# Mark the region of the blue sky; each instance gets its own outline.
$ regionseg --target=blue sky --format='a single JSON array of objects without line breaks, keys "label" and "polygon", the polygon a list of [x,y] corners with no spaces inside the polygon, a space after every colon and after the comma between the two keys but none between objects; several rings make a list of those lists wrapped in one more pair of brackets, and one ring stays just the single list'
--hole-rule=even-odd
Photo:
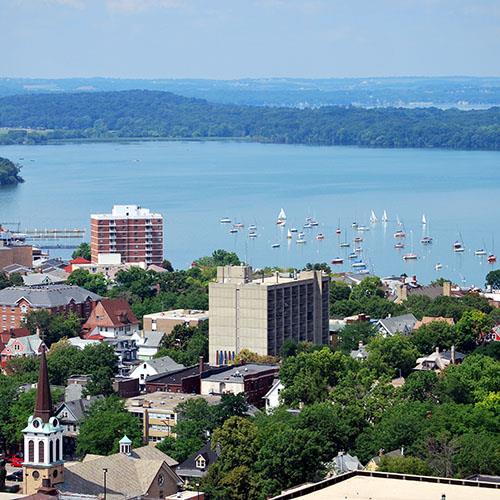
[{"label": "blue sky", "polygon": [[0,76],[47,77],[101,76],[155,78],[210,78],[225,79],[249,77],[324,77],[414,75],[457,75],[500,76],[500,0],[129,0],[0,0]]}]

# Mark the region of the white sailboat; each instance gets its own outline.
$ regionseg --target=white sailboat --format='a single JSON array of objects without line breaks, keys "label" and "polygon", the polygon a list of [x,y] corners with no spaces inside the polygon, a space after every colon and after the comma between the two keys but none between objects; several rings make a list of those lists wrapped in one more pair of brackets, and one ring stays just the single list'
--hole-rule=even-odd
[{"label": "white sailboat", "polygon": [[387,223],[389,219],[388,220],[388,216],[386,210],[384,210],[382,218],[382,222]]},{"label": "white sailboat", "polygon": [[400,226],[402,225],[401,219],[400,221],[399,216],[396,217],[397,225]]},{"label": "white sailboat", "polygon": [[283,226],[286,224],[286,220],[287,220],[286,214],[283,208],[282,207],[278,215],[277,221],[277,225],[279,225]]},{"label": "white sailboat", "polygon": [[426,225],[427,223],[426,217],[424,213],[422,216],[422,225]]},{"label": "white sailboat", "polygon": [[289,229],[288,231],[287,235],[287,239],[292,239],[292,233]]},{"label": "white sailboat", "polygon": [[371,211],[370,222],[373,224],[377,222],[378,222],[378,217],[377,219],[376,215],[372,209]]}]

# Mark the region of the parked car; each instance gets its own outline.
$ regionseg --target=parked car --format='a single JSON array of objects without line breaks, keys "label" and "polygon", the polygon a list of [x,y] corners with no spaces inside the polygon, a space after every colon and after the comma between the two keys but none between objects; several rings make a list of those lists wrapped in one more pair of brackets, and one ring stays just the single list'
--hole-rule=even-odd
[{"label": "parked car", "polygon": [[17,470],[19,471],[14,471],[13,473],[9,474],[6,476],[6,480],[10,481],[21,482],[23,481],[23,471],[21,470]]},{"label": "parked car", "polygon": [[6,456],[6,460],[11,466],[16,467],[22,467],[23,463],[23,458],[21,454],[17,454],[13,455]]}]

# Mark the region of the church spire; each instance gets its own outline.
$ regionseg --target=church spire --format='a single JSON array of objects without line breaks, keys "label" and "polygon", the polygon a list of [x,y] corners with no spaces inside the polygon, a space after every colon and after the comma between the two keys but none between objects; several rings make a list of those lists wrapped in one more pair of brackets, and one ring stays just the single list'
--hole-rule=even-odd
[{"label": "church spire", "polygon": [[45,347],[42,347],[42,353],[40,357],[40,363],[36,402],[35,407],[34,417],[40,417],[43,422],[47,423],[52,415],[52,403],[49,380],[48,373],[47,362],[45,352]]}]

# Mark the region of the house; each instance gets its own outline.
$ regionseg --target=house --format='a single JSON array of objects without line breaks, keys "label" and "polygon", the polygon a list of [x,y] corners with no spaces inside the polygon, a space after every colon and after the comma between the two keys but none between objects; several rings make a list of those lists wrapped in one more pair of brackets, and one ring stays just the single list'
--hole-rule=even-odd
[{"label": "house", "polygon": [[112,346],[118,358],[118,373],[121,375],[127,376],[132,368],[138,363],[137,354],[138,349],[136,343],[136,341],[129,336],[120,336],[115,338],[105,338],[104,342]]},{"label": "house", "polygon": [[139,331],[139,322],[133,313],[127,301],[123,299],[102,299],[97,302],[91,312],[87,320],[82,327],[82,331],[87,339],[99,335],[106,338],[117,338],[118,336],[131,335]]},{"label": "house", "polygon": [[420,371],[434,371],[439,373],[451,364],[460,364],[465,357],[465,354],[455,351],[454,345],[450,350],[440,352],[438,346],[434,352],[427,356],[423,357],[417,359],[417,364],[414,369]]},{"label": "house", "polygon": [[6,346],[10,339],[18,337],[30,336],[30,331],[26,328],[14,328],[6,331],[0,331],[0,354]]},{"label": "house", "polygon": [[280,405],[280,394],[284,387],[284,386],[279,379],[275,379],[274,383],[269,390],[263,397],[265,404],[265,409],[267,413],[269,413]]},{"label": "house", "polygon": [[68,265],[64,267],[65,273],[66,271],[69,275],[70,274],[77,268],[75,268],[73,266],[85,264],[90,264],[90,261],[82,257],[77,257],[77,258],[70,260]]},{"label": "house", "polygon": [[102,297],[78,286],[64,285],[45,285],[36,287],[18,286],[5,288],[0,291],[0,330],[7,330],[20,327],[23,320],[30,311],[44,309],[54,313],[65,313],[74,312],[81,318],[86,319],[90,314],[94,303]]},{"label": "house", "polygon": [[209,440],[202,448],[188,458],[183,462],[177,466],[176,471],[177,475],[181,477],[184,481],[185,485],[187,485],[199,482],[206,474],[209,466],[216,462],[220,454],[220,447],[216,446],[214,450]]},{"label": "house", "polygon": [[141,389],[145,388],[146,381],[147,377],[160,374],[165,374],[184,369],[185,366],[176,362],[168,356],[144,361],[137,365],[130,373],[130,377],[138,379]]},{"label": "house", "polygon": [[143,498],[160,499],[177,492],[178,486],[182,481],[173,470],[177,462],[154,447],[148,446],[132,449],[131,442],[125,435],[120,442],[120,452],[109,456],[87,455],[82,462],[77,462],[66,465],[65,470],[64,482],[57,486],[63,497],[68,493],[85,495],[95,495],[101,498],[104,490],[104,481],[106,481],[106,500],[123,500]]},{"label": "house", "polygon": [[85,418],[86,414],[94,403],[105,397],[102,396],[88,396],[84,398],[64,402],[56,409],[55,414],[63,428],[63,458],[71,457],[70,458],[74,457],[76,449],[76,439],[79,433],[80,427]]},{"label": "house", "polygon": [[90,375],[78,375],[76,374],[71,376],[67,379],[67,383],[65,389],[64,401],[69,402],[67,401],[80,400],[83,396],[83,390],[88,383],[91,379]]},{"label": "house", "polygon": [[145,442],[152,444],[156,443],[169,436],[175,437],[174,428],[178,421],[179,417],[177,408],[179,404],[192,399],[205,399],[211,406],[220,403],[220,396],[204,396],[197,394],[176,393],[168,392],[155,392],[126,399],[125,404],[125,409],[137,417],[140,421],[143,432],[143,437]]},{"label": "house", "polygon": [[138,334],[134,334],[138,347],[138,358],[142,360],[152,360],[157,353],[161,345],[161,342],[165,334],[163,331],[147,331],[143,330]]},{"label": "house", "polygon": [[133,397],[139,395],[140,391],[139,386],[139,381],[125,376],[118,376],[120,375],[114,377],[112,386],[115,393],[121,398],[126,398]]},{"label": "house", "polygon": [[400,333],[404,335],[410,335],[412,332],[417,321],[416,317],[412,313],[398,316],[390,317],[385,318],[378,321],[376,325],[379,331],[384,337],[388,335],[391,336],[395,335],[396,333]]},{"label": "house", "polygon": [[10,359],[17,357],[30,357],[39,356],[46,347],[44,343],[37,334],[11,338],[0,354],[1,358],[1,367],[5,370],[7,364]]},{"label": "house", "polygon": [[414,330],[416,330],[422,326],[425,325],[429,324],[433,322],[444,322],[451,326],[452,326],[456,323],[455,322],[453,318],[438,316],[440,317],[424,316],[421,320],[417,321],[414,327]]},{"label": "house", "polygon": [[399,457],[404,456],[404,448],[403,447],[396,449],[386,453],[385,454],[385,450],[381,449],[378,455],[371,458],[367,464],[365,468],[368,471],[375,471],[379,469],[380,463],[383,457]]},{"label": "house", "polygon": [[57,273],[54,271],[49,272],[35,273],[30,273],[22,276],[24,286],[32,287],[39,286],[54,284],[61,284],[65,283],[69,275],[63,271],[62,273]]},{"label": "house", "polygon": [[18,274],[25,275],[31,272],[31,268],[24,266],[20,264],[15,263],[4,267],[3,269],[3,273],[4,273],[9,277],[13,274]]},{"label": "house", "polygon": [[337,456],[332,460],[333,470],[334,474],[337,475],[358,470],[363,470],[364,468],[357,456],[353,456],[343,451],[339,451]]},{"label": "house", "polygon": [[363,341],[359,341],[357,350],[351,350],[350,354],[351,358],[355,359],[359,361],[363,361],[367,359],[368,357],[368,353],[366,349],[366,347],[363,343]]},{"label": "house", "polygon": [[452,296],[452,287],[451,282],[446,281],[441,285],[437,284],[423,285],[418,284],[415,275],[410,279],[403,278],[403,282],[397,283],[392,290],[392,294],[389,298],[396,303],[400,304],[407,300],[409,296],[425,296],[434,299],[440,296]]},{"label": "house", "polygon": [[230,393],[235,394],[244,393],[246,397],[247,402],[258,407],[262,406],[264,397],[272,386],[279,371],[279,365],[268,365],[253,363],[243,365],[239,365],[212,372],[201,373],[201,394],[214,394],[221,395],[225,393]]}]

